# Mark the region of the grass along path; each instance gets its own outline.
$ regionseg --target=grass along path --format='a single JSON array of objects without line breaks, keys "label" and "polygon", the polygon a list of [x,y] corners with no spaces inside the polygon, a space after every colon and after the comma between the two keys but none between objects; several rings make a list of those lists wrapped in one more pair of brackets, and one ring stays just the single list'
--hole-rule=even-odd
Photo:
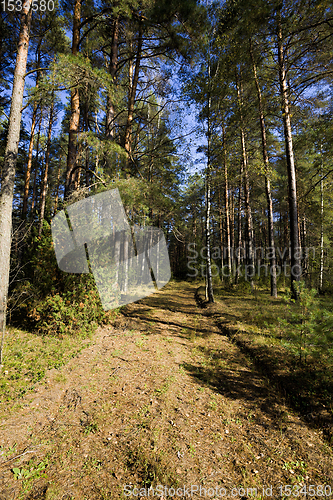
[{"label": "grass along path", "polygon": [[[305,492],[304,486],[315,485],[311,490],[311,498],[323,498],[325,490],[319,485],[328,485],[333,490],[332,450],[323,439],[322,432],[310,428],[290,409],[265,377],[259,373],[238,347],[220,332],[213,319],[202,313],[194,298],[197,286],[186,283],[171,283],[159,292],[137,303],[128,305],[112,327],[99,328],[91,343],[64,366],[47,371],[44,378],[35,384],[34,392],[24,395],[17,410],[1,418],[0,499],[84,500],[138,498],[128,494],[133,486],[141,489],[141,496],[151,486],[162,485],[173,488],[195,485],[206,489],[207,498],[216,498],[208,488],[218,488],[225,498],[288,498],[288,490],[278,488],[283,485],[293,485],[295,492]],[[272,485],[272,495],[263,495],[263,486],[267,490]],[[192,490],[192,498],[205,498],[196,493]]]}]

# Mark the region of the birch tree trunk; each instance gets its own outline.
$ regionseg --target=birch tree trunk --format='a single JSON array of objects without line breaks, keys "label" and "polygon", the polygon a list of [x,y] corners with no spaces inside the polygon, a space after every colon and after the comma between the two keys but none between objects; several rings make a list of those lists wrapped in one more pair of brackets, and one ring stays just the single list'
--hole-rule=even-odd
[{"label": "birch tree trunk", "polygon": [[206,246],[206,257],[207,261],[206,268],[206,300],[210,303],[214,302],[213,291],[212,279],[211,262],[211,234],[210,227],[211,205],[211,199],[210,160],[210,152],[208,152],[208,161],[206,177],[206,211],[205,224]]},{"label": "birch tree trunk", "polygon": [[15,68],[13,84],[7,141],[5,152],[2,183],[0,197],[0,331],[4,331],[6,323],[6,309],[9,281],[11,240],[12,218],[12,209],[16,168],[18,149],[19,145],[21,118],[23,98],[29,42],[29,36],[32,12],[30,8],[32,1],[28,0],[23,4],[16,62]]},{"label": "birch tree trunk", "polygon": [[206,250],[206,300],[210,303],[214,302],[212,279],[211,262],[211,232],[210,227],[211,205],[211,93],[210,54],[209,52],[208,69],[208,82],[209,86],[208,95],[208,109],[207,132],[207,165],[205,183],[206,206],[205,221]]}]

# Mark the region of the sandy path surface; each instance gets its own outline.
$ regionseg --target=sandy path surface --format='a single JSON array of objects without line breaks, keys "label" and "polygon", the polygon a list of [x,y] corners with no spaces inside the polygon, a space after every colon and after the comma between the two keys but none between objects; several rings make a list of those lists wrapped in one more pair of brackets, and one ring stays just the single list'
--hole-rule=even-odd
[{"label": "sandy path surface", "polygon": [[[32,393],[24,395],[21,408],[0,421],[1,448],[8,451],[0,456],[0,500],[20,499],[75,500],[142,498],[148,495],[148,487],[153,488],[157,498],[221,498],[288,498],[290,491],[285,485],[292,485],[294,497],[333,498],[333,472],[332,449],[324,442],[321,431],[311,429],[290,409],[269,382],[226,336],[222,335],[211,318],[204,315],[194,300],[195,286],[187,283],[171,283],[161,291],[137,303],[128,305],[114,326],[99,329],[93,338],[93,344],[60,369],[50,370]],[[14,478],[13,468],[20,470]]]}]

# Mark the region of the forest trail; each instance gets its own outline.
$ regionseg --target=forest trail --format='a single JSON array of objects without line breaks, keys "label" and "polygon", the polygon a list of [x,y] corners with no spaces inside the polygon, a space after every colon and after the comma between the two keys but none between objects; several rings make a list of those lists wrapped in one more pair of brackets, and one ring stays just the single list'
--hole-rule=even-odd
[{"label": "forest trail", "polygon": [[[141,498],[151,485],[161,485],[165,488],[186,488],[186,498],[288,498],[282,485],[294,485],[296,491],[304,486],[315,485],[311,498],[325,497],[321,485],[330,485],[333,494],[333,469],[332,450],[323,439],[321,431],[311,429],[290,409],[272,386],[228,337],[221,334],[212,317],[204,314],[195,301],[196,286],[188,283],[170,283],[160,291],[136,304],[128,304],[113,326],[100,328],[94,336],[91,344],[62,368],[50,370],[33,393],[26,394],[15,411],[10,409],[0,425],[2,450],[8,450],[0,458],[0,499],[83,500]],[[223,316],[223,304],[218,306]],[[19,470],[14,478],[13,468]],[[167,498],[165,489],[161,498]]]}]

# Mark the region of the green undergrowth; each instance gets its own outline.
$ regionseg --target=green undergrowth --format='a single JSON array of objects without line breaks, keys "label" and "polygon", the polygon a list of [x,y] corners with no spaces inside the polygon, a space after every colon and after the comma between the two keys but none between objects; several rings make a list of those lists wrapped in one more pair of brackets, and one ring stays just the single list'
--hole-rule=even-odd
[{"label": "green undergrowth", "polygon": [[[318,296],[314,290],[307,289],[304,284],[299,283],[299,298],[297,302],[291,300],[287,290],[281,289],[277,299],[271,298],[267,290],[256,286],[254,292],[242,283],[239,287],[215,288],[215,308],[214,317],[222,332],[226,334],[244,350],[270,378],[273,384],[278,386],[296,409],[313,421],[317,421],[327,428],[327,432],[332,440],[331,432],[333,416],[333,306],[331,298]],[[203,299],[203,288],[200,294]]]},{"label": "green undergrowth", "polygon": [[99,325],[109,323],[118,311],[104,311],[92,273],[82,274],[74,274],[61,271],[58,266],[53,247],[50,226],[45,222],[42,237],[34,236],[27,247],[20,263],[21,273],[11,287],[9,296],[8,307],[9,324],[43,335],[60,336],[68,334],[85,337],[93,333]]},{"label": "green undergrowth", "polygon": [[[70,335],[64,335],[62,339],[52,336],[40,336],[30,332],[24,331],[14,328],[9,328],[6,334],[3,365],[0,375],[0,401],[7,407],[9,402],[20,399],[28,392],[34,389],[37,382],[44,378],[46,370],[54,368],[58,369],[76,355],[90,343],[89,337],[84,343],[80,337],[74,337]],[[1,404],[0,406],[0,412],[2,412]]]}]

